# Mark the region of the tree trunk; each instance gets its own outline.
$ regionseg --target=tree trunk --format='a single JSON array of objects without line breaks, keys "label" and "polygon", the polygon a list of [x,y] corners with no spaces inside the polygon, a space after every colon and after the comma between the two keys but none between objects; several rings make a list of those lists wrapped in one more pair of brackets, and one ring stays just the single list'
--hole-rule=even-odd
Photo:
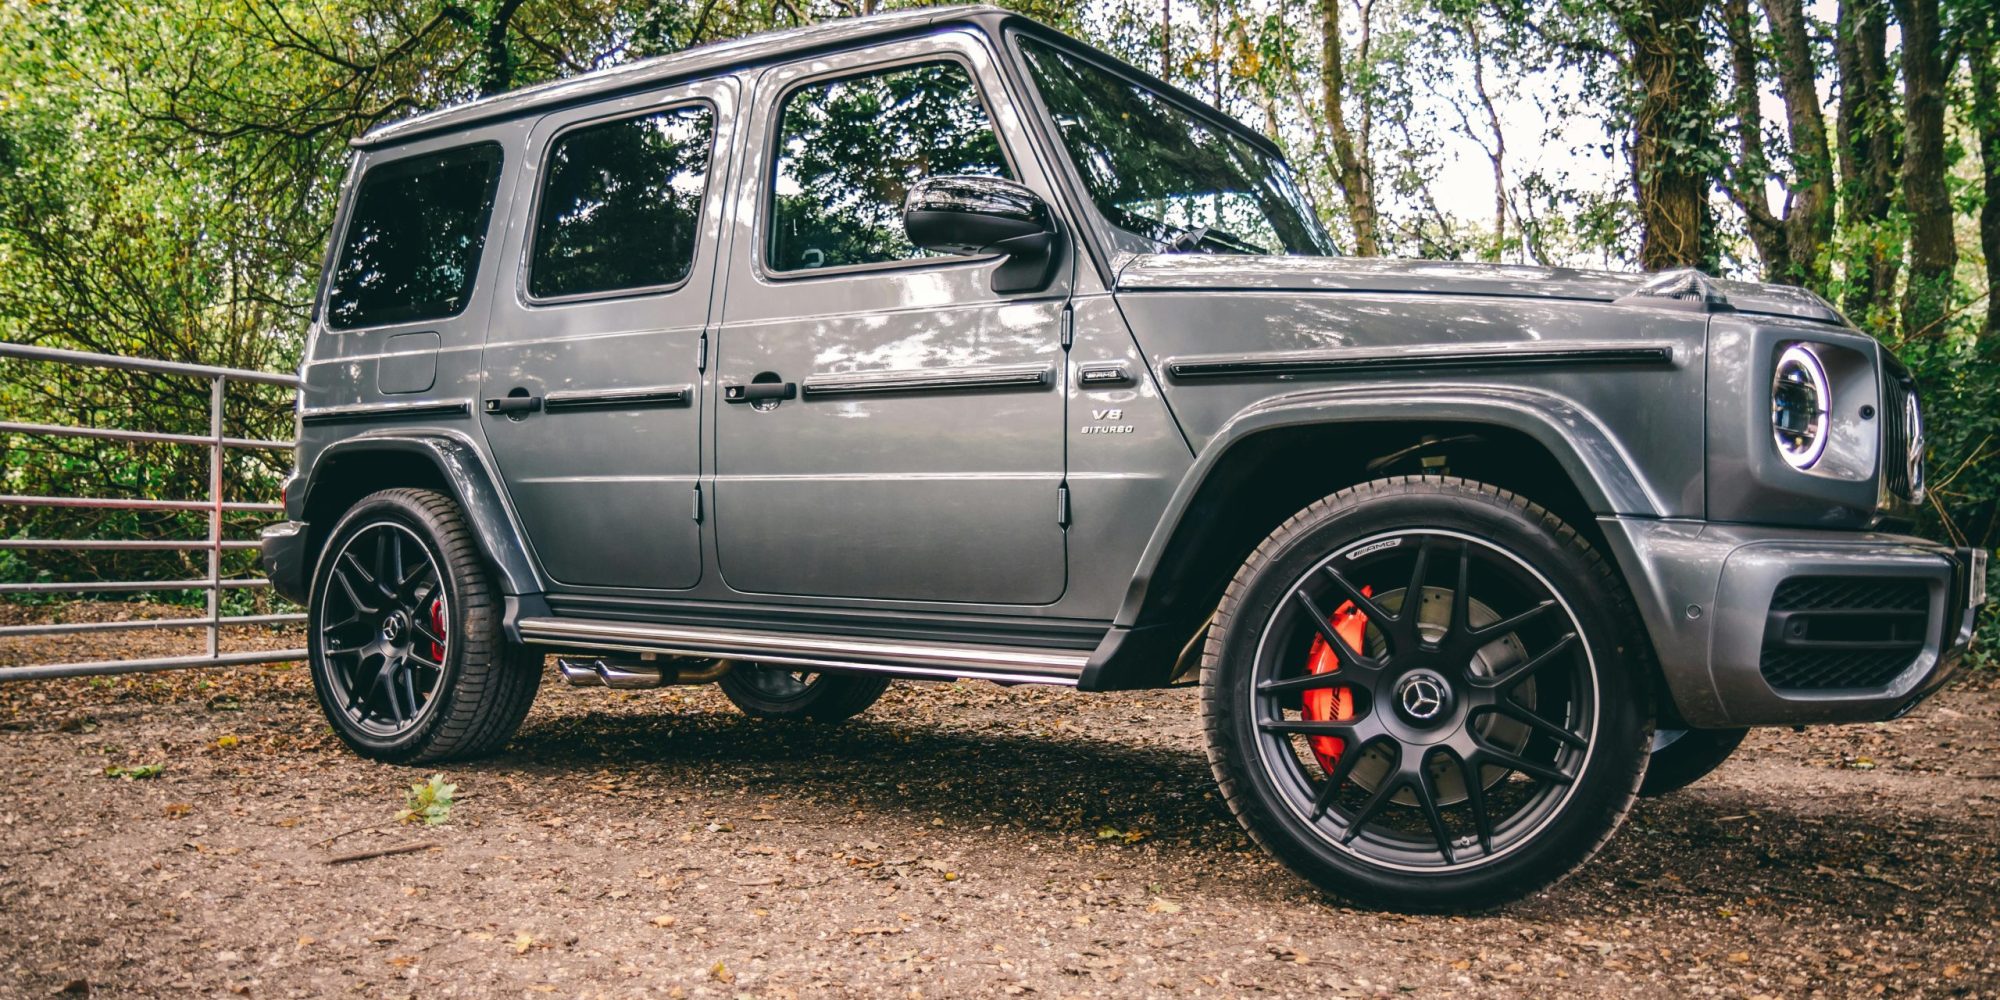
[{"label": "tree trunk", "polygon": [[1944,120],[1947,61],[1943,58],[1938,0],[1895,0],[1895,8],[1902,32],[1905,132],[1901,179],[1910,228],[1909,269],[1903,300],[1903,326],[1906,336],[1937,336],[1943,332],[1943,321],[1950,306],[1953,275],[1957,260],[1946,175]]},{"label": "tree trunk", "polygon": [[1988,11],[1982,24],[1974,25],[1967,54],[1973,88],[1973,118],[1978,135],[1984,200],[1979,221],[1980,240],[1986,272],[1986,336],[2000,336],[2000,64],[1996,64],[1996,54],[2000,54],[2000,14]]},{"label": "tree trunk", "polygon": [[1763,0],[1775,41],[1778,76],[1785,104],[1792,152],[1793,185],[1784,221],[1787,271],[1776,279],[1825,292],[1828,274],[1826,252],[1833,230],[1835,203],[1833,165],[1816,84],[1817,65],[1802,0]]},{"label": "tree trunk", "polygon": [[1504,252],[1509,204],[1505,172],[1506,145],[1504,132],[1494,102],[1486,85],[1485,76],[1486,47],[1476,14],[1466,13],[1460,26],[1469,45],[1474,91],[1486,115],[1486,124],[1493,136],[1493,145],[1489,148],[1481,138],[1479,143],[1490,159],[1494,180],[1494,216],[1492,242],[1482,258],[1495,262],[1500,261]]},{"label": "tree trunk", "polygon": [[1172,56],[1172,0],[1162,0],[1160,18],[1160,79],[1172,82],[1173,61]]},{"label": "tree trunk", "polygon": [[1620,26],[1630,49],[1630,69],[1641,90],[1634,115],[1631,153],[1636,198],[1642,230],[1639,262],[1648,270],[1713,266],[1712,226],[1707,201],[1710,177],[1703,153],[1716,143],[1706,120],[1713,91],[1700,24],[1707,0],[1640,0],[1619,13]]},{"label": "tree trunk", "polygon": [[1356,251],[1359,256],[1379,256],[1378,230],[1371,180],[1357,151],[1357,144],[1344,116],[1343,105],[1345,84],[1339,16],[1339,0],[1321,0],[1322,54],[1321,79],[1324,112],[1334,153],[1333,174],[1344,195],[1350,222],[1355,234]]},{"label": "tree trunk", "polygon": [[1758,253],[1766,280],[1782,280],[1779,276],[1791,272],[1791,262],[1783,224],[1770,207],[1765,187],[1769,172],[1762,138],[1763,120],[1761,116],[1758,49],[1749,0],[1724,0],[1722,13],[1725,35],[1729,43],[1732,74],[1730,94],[1732,110],[1736,119],[1739,141],[1736,165],[1726,176],[1727,193],[1745,214],[1747,232]]},{"label": "tree trunk", "polygon": [[1848,265],[1842,307],[1856,322],[1867,322],[1880,311],[1886,319],[1870,325],[1883,333],[1900,268],[1899,248],[1890,244],[1889,221],[1899,163],[1898,127],[1887,54],[1887,17],[1885,7],[1876,0],[1844,0],[1839,10],[1836,35],[1839,99],[1837,123],[1845,242],[1858,247]]}]

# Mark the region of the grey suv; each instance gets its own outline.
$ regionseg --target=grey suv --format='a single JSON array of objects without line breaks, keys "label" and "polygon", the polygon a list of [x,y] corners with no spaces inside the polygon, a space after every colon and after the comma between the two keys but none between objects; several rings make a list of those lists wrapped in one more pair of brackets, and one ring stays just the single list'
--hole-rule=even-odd
[{"label": "grey suv", "polygon": [[502,746],[527,712],[549,652],[571,682],[619,687],[714,682],[752,715],[837,721],[865,709],[894,677],[1053,684],[1095,691],[1197,684],[1212,767],[1228,805],[1258,841],[1309,880],[1352,898],[1416,910],[1491,906],[1551,884],[1603,844],[1639,794],[1679,787],[1721,762],[1748,726],[1878,720],[1902,714],[1947,680],[1984,598],[1983,556],[1898,534],[1924,492],[1915,388],[1897,362],[1811,293],[1705,277],[1339,258],[1271,141],[1172,87],[1038,24],[990,7],[900,12],[713,45],[391,123],[357,140],[303,366],[297,470],[262,556],[280,591],[310,607],[311,668],[326,716],[357,753],[403,764],[482,754]]}]

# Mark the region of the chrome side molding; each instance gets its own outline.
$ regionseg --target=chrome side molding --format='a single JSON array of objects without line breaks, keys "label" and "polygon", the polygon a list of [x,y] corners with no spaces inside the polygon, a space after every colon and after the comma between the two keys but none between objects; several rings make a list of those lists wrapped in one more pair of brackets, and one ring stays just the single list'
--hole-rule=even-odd
[{"label": "chrome side molding", "polygon": [[844,395],[949,391],[1039,387],[1051,384],[1054,370],[1049,365],[993,365],[868,371],[851,373],[810,375],[803,383],[802,391],[808,399]]},{"label": "chrome side molding", "polygon": [[837,672],[869,673],[927,679],[975,678],[1001,682],[1075,686],[1091,654],[1035,648],[929,644],[794,633],[749,632],[607,620],[531,617],[517,622],[523,641],[568,650],[599,650],[738,660],[816,668]]}]

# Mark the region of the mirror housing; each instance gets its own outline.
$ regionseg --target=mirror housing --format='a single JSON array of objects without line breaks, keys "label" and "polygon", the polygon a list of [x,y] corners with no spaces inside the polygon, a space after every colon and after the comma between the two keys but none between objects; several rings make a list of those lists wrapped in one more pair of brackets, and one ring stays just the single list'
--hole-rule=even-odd
[{"label": "mirror housing", "polygon": [[1054,220],[1046,202],[1029,187],[1004,178],[972,175],[950,175],[925,178],[910,187],[903,210],[904,227],[911,242],[924,249],[955,254],[1003,254],[1007,259],[994,271],[992,287],[998,293],[1037,291],[1046,288],[1053,278],[1057,256]]}]

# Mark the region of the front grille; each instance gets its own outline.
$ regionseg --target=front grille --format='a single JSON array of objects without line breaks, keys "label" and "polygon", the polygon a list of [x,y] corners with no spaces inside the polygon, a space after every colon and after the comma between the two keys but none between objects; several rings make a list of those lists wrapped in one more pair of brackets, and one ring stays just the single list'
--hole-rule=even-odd
[{"label": "front grille", "polygon": [[1924,484],[1921,417],[1915,381],[1900,363],[1885,356],[1882,385],[1882,472],[1884,492],[1907,503],[1921,502]]},{"label": "front grille", "polygon": [[1911,652],[1888,650],[1836,653],[1820,651],[1767,650],[1761,664],[1762,675],[1775,690],[1867,689],[1881,687],[1892,681],[1910,665],[1914,657]]},{"label": "front grille", "polygon": [[1772,610],[1792,611],[1846,610],[1850,609],[1920,611],[1927,611],[1929,600],[1928,582],[1919,578],[1814,576],[1791,577],[1782,583],[1773,596]]},{"label": "front grille", "polygon": [[1774,689],[1789,691],[1869,689],[1888,685],[1912,665],[1925,648],[1931,585],[1925,578],[1889,577],[1804,576],[1787,579],[1775,590],[1770,608],[1760,666],[1761,674]]}]

